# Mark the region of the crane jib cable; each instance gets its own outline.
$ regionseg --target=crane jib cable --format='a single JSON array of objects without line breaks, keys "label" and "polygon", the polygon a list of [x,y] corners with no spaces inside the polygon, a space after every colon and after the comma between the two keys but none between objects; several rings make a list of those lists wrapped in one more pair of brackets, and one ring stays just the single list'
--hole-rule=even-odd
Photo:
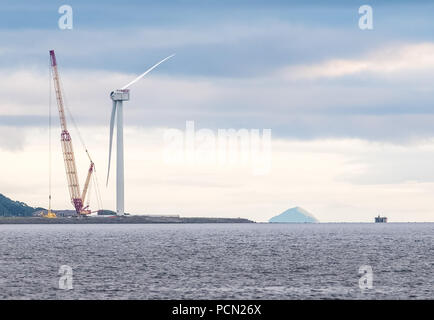
[{"label": "crane jib cable", "polygon": [[52,122],[51,124],[52,118],[51,114],[52,110],[51,111],[52,107],[51,108],[52,102],[52,85],[51,81],[52,77],[50,61],[49,59],[49,107],[48,105],[49,111],[48,123],[49,125],[48,135],[49,143],[49,157],[48,161],[49,177],[49,200],[48,198],[49,204],[49,211],[51,211],[51,207],[52,187],[52,156],[51,143],[52,145],[51,136],[51,132]]},{"label": "crane jib cable", "polygon": [[[88,150],[81,133],[79,129],[76,121],[69,107],[68,106],[68,101],[65,92],[65,90],[63,90],[63,83],[61,78],[59,78],[62,94],[64,101],[64,106],[66,110],[76,132],[82,146],[90,161],[93,162],[93,161]],[[101,210],[103,209],[102,202],[102,197],[101,197],[99,185],[96,173],[96,165],[94,165],[94,174],[92,174],[92,179],[94,183],[94,188],[97,198],[97,205]]]}]

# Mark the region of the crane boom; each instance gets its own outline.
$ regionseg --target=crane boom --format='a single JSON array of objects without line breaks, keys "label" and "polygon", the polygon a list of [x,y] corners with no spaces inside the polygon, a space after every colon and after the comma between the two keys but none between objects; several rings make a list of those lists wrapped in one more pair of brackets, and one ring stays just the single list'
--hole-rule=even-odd
[{"label": "crane boom", "polygon": [[89,214],[91,210],[85,210],[84,205],[84,200],[88,187],[91,173],[92,175],[94,165],[92,161],[88,174],[88,176],[83,194],[81,194],[75,160],[72,142],[67,127],[63,100],[57,66],[56,56],[55,55],[54,50],[50,50],[50,58],[57,103],[59,113],[61,129],[61,142],[69,192],[71,201],[78,215],[85,214]]},{"label": "crane boom", "polygon": [[86,196],[89,186],[90,181],[94,168],[94,164],[92,161],[89,169],[88,172],[88,173],[84,186],[82,194],[82,201],[84,204]]}]

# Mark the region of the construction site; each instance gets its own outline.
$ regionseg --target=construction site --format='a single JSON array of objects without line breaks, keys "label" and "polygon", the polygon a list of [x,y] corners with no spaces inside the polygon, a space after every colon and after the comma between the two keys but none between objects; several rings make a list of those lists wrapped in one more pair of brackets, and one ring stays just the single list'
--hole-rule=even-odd
[{"label": "construction site", "polygon": [[[66,179],[71,202],[76,212],[71,217],[81,218],[86,217],[103,209],[98,182],[95,173],[95,166],[81,136],[80,137],[84,150],[88,157],[89,161],[89,167],[82,191],[81,190],[78,177],[77,168],[72,140],[68,128],[62,87],[59,75],[56,56],[54,50],[50,50],[50,68],[56,99],[59,116],[61,132],[60,137],[66,175]],[[51,137],[51,95],[50,93],[49,120],[50,139],[49,144],[50,161],[49,168],[49,195],[48,200],[49,204],[47,212],[41,212],[41,217],[49,219],[53,219],[57,218],[56,213],[52,210],[51,205],[52,196],[51,191]],[[89,202],[85,203],[92,183],[93,184],[97,198],[99,209],[92,211],[89,206]],[[74,120],[74,124],[79,135],[78,128]]]},{"label": "construction site", "polygon": [[[118,223],[253,223],[249,220],[240,218],[203,218],[199,217],[185,218],[178,215],[132,215],[124,212],[124,182],[123,141],[123,126],[122,103],[129,100],[129,91],[128,87],[135,83],[160,64],[174,56],[169,56],[154,65],[132,81],[120,89],[111,92],[110,97],[113,102],[110,124],[109,153],[107,179],[106,184],[109,182],[110,165],[115,119],[117,124],[116,147],[116,212],[103,208],[101,193],[96,173],[96,166],[82,136],[71,112],[65,102],[63,85],[59,73],[57,59],[54,50],[49,50],[50,64],[50,82],[49,123],[49,184],[48,209],[36,211],[32,217],[16,217],[0,219],[0,224],[47,224],[55,224]],[[52,193],[51,180],[52,172],[51,137],[52,125],[51,102],[51,88],[54,88],[60,126],[60,139],[66,177],[66,182],[73,210],[53,210],[52,205]],[[72,138],[68,128],[69,119],[72,123],[81,143],[82,150],[86,155],[89,162],[86,176],[84,180],[83,188],[81,188]],[[95,194],[95,207],[91,209],[90,198],[91,189]]]}]

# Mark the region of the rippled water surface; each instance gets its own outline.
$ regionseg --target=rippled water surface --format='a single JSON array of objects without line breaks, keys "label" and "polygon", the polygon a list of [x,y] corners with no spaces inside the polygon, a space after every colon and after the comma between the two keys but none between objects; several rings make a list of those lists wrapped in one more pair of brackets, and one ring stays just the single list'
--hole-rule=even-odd
[{"label": "rippled water surface", "polygon": [[[0,225],[0,299],[6,299],[325,299],[434,299],[434,224],[389,224],[315,224],[311,225],[227,224],[107,225]],[[60,265],[70,265],[73,271],[73,290],[60,290],[58,286]],[[370,265],[373,271],[373,288],[362,291],[359,287],[359,268],[363,265]]]}]

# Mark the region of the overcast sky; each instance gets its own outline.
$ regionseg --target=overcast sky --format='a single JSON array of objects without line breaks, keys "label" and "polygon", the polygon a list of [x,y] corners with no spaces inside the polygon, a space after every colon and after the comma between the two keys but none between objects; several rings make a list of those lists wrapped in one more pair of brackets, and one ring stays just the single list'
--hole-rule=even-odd
[{"label": "overcast sky", "polygon": [[[125,105],[126,211],[138,213],[179,213],[185,216],[238,216],[263,221],[293,206],[302,206],[322,221],[370,221],[379,213],[387,215],[391,221],[434,221],[434,107],[434,18],[434,4],[430,1],[370,1],[373,11],[373,30],[360,30],[358,26],[360,1],[218,1],[76,1],[34,1],[3,1],[0,11],[0,89],[3,98],[0,107],[1,193],[34,206],[47,206],[48,164],[48,100],[49,95],[48,50],[55,48],[67,103],[95,160],[105,208],[115,208],[114,179],[105,189],[108,145],[108,124],[111,110],[110,91],[124,85],[153,64],[172,53],[177,54],[131,88],[131,100]],[[232,166],[171,164],[164,160],[164,133],[167,128],[185,129],[186,121],[194,121],[196,129],[207,128],[216,133],[218,129],[272,129],[271,171],[258,177],[240,163]],[[58,117],[53,103],[53,201],[56,208],[70,208],[58,134]],[[83,183],[88,164],[74,128],[70,126],[76,152],[80,178]],[[59,6],[69,3],[73,10],[73,30],[59,30]]]}]

